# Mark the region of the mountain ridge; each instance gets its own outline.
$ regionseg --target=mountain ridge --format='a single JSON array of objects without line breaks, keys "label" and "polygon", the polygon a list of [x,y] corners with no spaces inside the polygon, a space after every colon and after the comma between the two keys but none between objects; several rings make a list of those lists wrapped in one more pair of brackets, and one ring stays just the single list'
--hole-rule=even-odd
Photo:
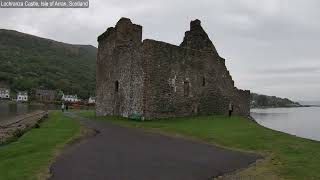
[{"label": "mountain ridge", "polygon": [[95,72],[97,48],[91,45],[70,44],[49,39],[28,34],[14,30],[0,29],[0,86],[7,86],[14,91],[26,90],[31,91],[35,89],[46,89],[61,90],[66,93],[77,94],[83,99],[95,94]]},{"label": "mountain ridge", "polygon": [[6,29],[0,28],[0,33],[3,32],[8,32],[15,33],[19,35],[25,35],[30,36],[41,39],[51,41],[57,43],[66,44],[64,45],[79,46],[85,46],[92,47],[97,49],[98,48],[93,45],[89,44],[76,44],[64,42],[51,39],[43,37],[38,36],[36,35],[30,34],[16,30],[10,29]]}]

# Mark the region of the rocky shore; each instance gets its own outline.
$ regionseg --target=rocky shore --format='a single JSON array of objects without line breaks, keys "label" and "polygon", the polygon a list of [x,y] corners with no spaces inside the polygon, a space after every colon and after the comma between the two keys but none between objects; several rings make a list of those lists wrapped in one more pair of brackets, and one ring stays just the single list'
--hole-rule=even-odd
[{"label": "rocky shore", "polygon": [[32,128],[37,128],[39,127],[39,123],[43,120],[48,117],[48,112],[46,111],[37,111],[23,115],[20,115],[2,122],[0,124],[0,144],[2,144],[8,141],[18,138],[24,134],[26,132]]}]

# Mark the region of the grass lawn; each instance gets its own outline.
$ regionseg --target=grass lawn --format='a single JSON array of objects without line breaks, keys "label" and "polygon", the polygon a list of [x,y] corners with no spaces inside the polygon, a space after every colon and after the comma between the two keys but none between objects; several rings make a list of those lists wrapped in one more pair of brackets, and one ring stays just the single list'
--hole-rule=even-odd
[{"label": "grass lawn", "polygon": [[[181,135],[185,137],[189,137],[210,143],[220,145],[229,148],[260,153],[265,155],[265,159],[257,162],[254,166],[229,176],[238,178],[241,177],[245,179],[294,179],[298,180],[311,179],[320,179],[320,142],[305,139],[297,137],[265,128],[243,117],[235,117],[229,118],[225,116],[206,116],[202,117],[176,118],[141,122],[130,120],[124,118],[108,117],[100,117],[99,120],[108,120],[122,125],[147,129],[168,133],[174,135]],[[94,118],[94,111],[78,111],[79,115],[86,117]]]},{"label": "grass lawn", "polygon": [[16,141],[6,145],[0,146],[0,180],[18,180],[41,179],[45,179],[48,174],[48,167],[58,152],[63,146],[74,138],[80,136],[81,128],[80,124],[63,115],[61,112],[55,111],[49,113],[49,118],[40,124],[40,128],[35,129],[35,128],[29,131]]}]

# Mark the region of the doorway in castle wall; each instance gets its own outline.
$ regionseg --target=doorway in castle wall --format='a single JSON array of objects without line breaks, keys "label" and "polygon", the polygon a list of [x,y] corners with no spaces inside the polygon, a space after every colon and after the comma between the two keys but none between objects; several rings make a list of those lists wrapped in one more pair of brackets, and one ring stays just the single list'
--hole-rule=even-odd
[{"label": "doorway in castle wall", "polygon": [[120,115],[120,100],[119,85],[119,81],[115,81],[114,84],[114,110],[113,114],[116,115]]},{"label": "doorway in castle wall", "polygon": [[184,84],[184,95],[185,97],[189,97],[190,93],[190,82],[189,81],[185,81]]},{"label": "doorway in castle wall", "polygon": [[118,116],[119,114],[120,116],[120,105],[119,98],[116,97],[115,100],[114,113],[114,115]]}]

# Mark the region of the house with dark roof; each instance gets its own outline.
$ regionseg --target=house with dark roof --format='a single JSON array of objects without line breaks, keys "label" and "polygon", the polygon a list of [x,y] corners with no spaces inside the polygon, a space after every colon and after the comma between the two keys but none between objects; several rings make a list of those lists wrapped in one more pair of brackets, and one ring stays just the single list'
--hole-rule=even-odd
[{"label": "house with dark roof", "polygon": [[38,89],[37,91],[36,89],[36,99],[41,102],[51,102],[55,100],[57,96],[57,95],[56,91],[52,90],[42,90]]}]

